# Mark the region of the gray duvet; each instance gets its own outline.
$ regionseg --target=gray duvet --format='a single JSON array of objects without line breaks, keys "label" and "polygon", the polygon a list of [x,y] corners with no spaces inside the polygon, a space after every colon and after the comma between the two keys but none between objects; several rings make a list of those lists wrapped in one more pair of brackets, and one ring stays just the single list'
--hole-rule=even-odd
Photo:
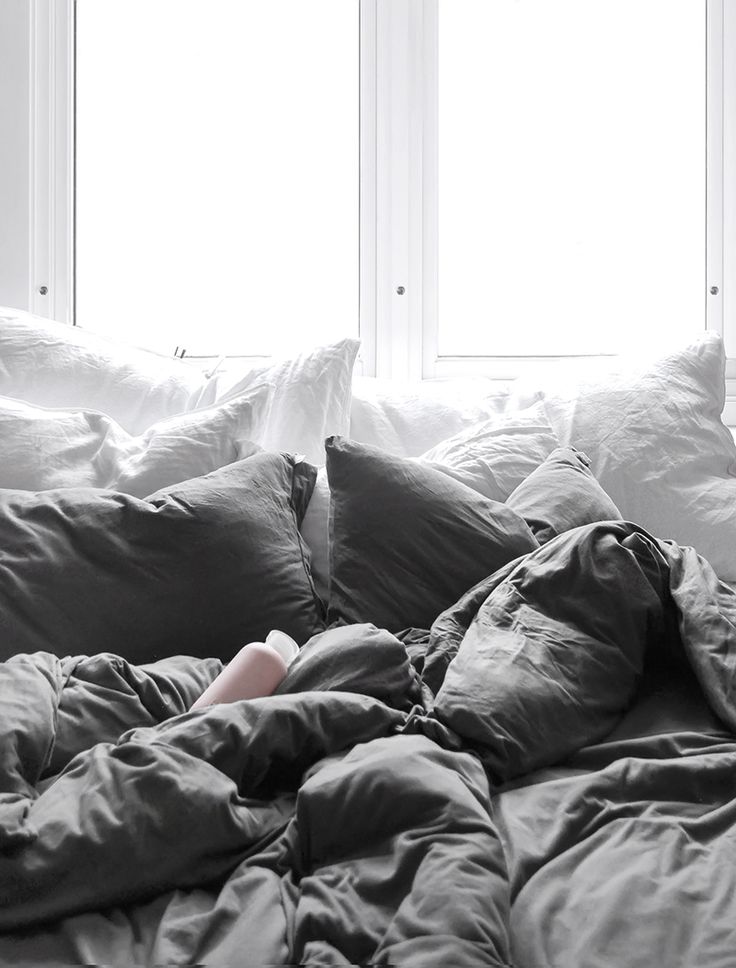
[{"label": "gray duvet", "polygon": [[276,696],[188,713],[186,709],[220,670],[219,661],[180,657],[137,668],[110,654],[59,659],[47,652],[15,657],[0,666],[0,964],[112,964],[507,966],[523,968],[735,967],[736,945],[736,598],[694,552],[652,538],[633,524],[614,522],[570,531],[483,581],[436,621],[430,633],[397,637],[365,624],[322,632],[304,647]]}]

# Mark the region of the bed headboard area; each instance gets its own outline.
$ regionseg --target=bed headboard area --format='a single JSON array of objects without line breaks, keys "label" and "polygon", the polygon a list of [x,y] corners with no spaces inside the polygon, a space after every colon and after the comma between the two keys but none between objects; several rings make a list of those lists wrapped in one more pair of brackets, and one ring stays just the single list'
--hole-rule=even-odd
[{"label": "bed headboard area", "polygon": [[[297,454],[319,469],[300,529],[309,554],[311,578],[326,608],[330,605],[332,543],[346,520],[353,540],[358,507],[370,514],[376,544],[396,545],[396,514],[407,523],[429,513],[422,501],[422,486],[404,487],[411,475],[431,476],[440,519],[444,500],[455,511],[462,500],[504,503],[561,446],[583,453],[587,475],[607,497],[601,508],[612,508],[658,537],[696,548],[724,581],[736,581],[736,445],[720,417],[724,406],[725,362],[721,337],[707,331],[662,358],[585,360],[507,382],[478,377],[403,383],[352,375],[359,345],[353,338],[308,350],[290,359],[231,365],[211,373],[195,364],[129,347],[78,329],[10,309],[0,311],[0,421],[5,457],[0,470],[0,488],[41,490],[70,487],[108,488],[139,499],[264,451]],[[548,501],[562,486],[550,475]],[[331,438],[332,460],[325,453],[325,439]],[[434,489],[453,489],[440,500]],[[339,473],[338,497],[330,494]],[[418,553],[409,540],[407,555]]]}]

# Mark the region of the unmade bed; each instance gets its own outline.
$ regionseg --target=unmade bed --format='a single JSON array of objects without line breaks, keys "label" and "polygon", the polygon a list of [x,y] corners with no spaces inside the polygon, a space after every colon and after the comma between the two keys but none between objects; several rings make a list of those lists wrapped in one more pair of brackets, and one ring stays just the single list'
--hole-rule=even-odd
[{"label": "unmade bed", "polygon": [[[0,439],[15,462],[0,478],[0,959],[6,965],[480,965],[530,968],[736,967],[736,595],[730,588],[734,443],[720,421],[723,345],[709,336],[646,372],[597,381],[594,397],[529,393],[521,386],[459,405],[460,391],[402,390],[392,398],[360,383],[336,407],[337,385],[349,392],[354,350],[330,355],[336,367],[306,461],[294,446],[268,444],[255,413],[279,410],[248,398],[246,435],[243,394],[277,394],[282,383],[264,374],[230,398],[162,419],[136,438],[100,410],[13,396],[11,350],[37,321],[13,316],[1,326]],[[301,647],[274,695],[188,711],[243,642],[261,640],[274,627],[291,634]],[[238,428],[239,453],[226,448],[228,428]],[[615,395],[607,417],[600,388]],[[192,461],[220,461],[192,474]]]}]

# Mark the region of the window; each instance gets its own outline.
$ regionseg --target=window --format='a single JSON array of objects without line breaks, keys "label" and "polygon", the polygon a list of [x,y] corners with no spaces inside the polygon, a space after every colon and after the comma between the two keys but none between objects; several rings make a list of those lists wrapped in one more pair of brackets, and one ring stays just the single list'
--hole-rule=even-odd
[{"label": "window", "polygon": [[359,0],[88,0],[76,1],[76,320],[80,325],[165,352],[184,349],[190,354],[270,354],[279,349],[358,333],[358,160]]},{"label": "window", "polygon": [[[704,0],[77,0],[76,321],[172,352],[250,354],[360,332],[364,373],[419,378],[479,370],[501,378],[518,375],[530,357],[608,353],[693,332],[707,324],[725,334],[736,415],[736,178],[736,2]],[[57,79],[70,71],[71,47],[64,62],[62,31],[47,31]],[[58,316],[60,280],[70,275],[62,264],[48,310]],[[43,190],[39,192],[36,239],[43,238]],[[56,227],[71,224],[52,198]],[[48,4],[52,19],[74,0]]]},{"label": "window", "polygon": [[453,0],[439,4],[438,356],[588,355],[613,353],[667,336],[686,338],[706,322],[706,4],[690,0]]}]

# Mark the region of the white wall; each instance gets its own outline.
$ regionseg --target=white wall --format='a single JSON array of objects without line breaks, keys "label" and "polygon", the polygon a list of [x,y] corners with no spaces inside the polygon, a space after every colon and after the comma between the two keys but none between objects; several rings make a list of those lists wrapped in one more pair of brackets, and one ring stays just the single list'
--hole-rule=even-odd
[{"label": "white wall", "polygon": [[29,94],[29,63],[30,41],[29,20],[31,4],[26,0],[0,0],[0,145],[0,305],[29,309],[30,295],[30,239],[29,133],[30,125]]}]

